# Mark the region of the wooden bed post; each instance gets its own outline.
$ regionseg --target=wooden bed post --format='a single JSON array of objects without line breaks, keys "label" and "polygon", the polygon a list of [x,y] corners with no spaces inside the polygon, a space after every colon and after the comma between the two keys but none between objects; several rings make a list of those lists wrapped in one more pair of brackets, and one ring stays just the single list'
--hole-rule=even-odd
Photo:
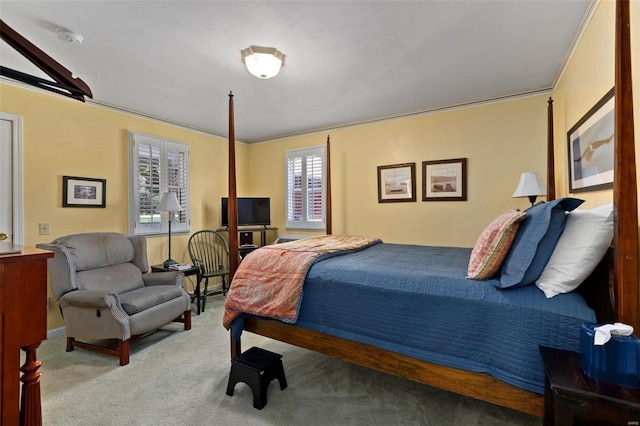
[{"label": "wooden bed post", "polygon": [[550,97],[548,101],[548,130],[547,153],[547,202],[555,200],[556,197],[555,192],[555,178],[554,147],[554,132],[553,109],[553,99]]},{"label": "wooden bed post", "polygon": [[233,92],[229,93],[229,119],[228,154],[229,158],[228,171],[228,217],[229,243],[230,257],[229,261],[230,281],[231,281],[237,269],[239,263],[238,258],[238,237],[237,198],[235,156],[235,136]]},{"label": "wooden bed post", "polygon": [[637,184],[634,138],[634,126],[630,35],[630,13],[628,0],[616,0],[615,57],[615,103],[614,110],[615,120],[614,129],[615,141],[614,203],[615,209],[614,244],[616,292],[615,293],[616,309],[618,321],[632,325],[636,330],[640,329],[640,315],[638,311],[639,300],[638,241]]},{"label": "wooden bed post", "polygon": [[[229,258],[229,279],[230,285],[239,263],[238,254],[239,251],[238,244],[237,203],[235,146],[234,105],[233,100],[233,93],[229,92],[229,124],[228,147],[228,219],[229,249],[230,253]],[[231,357],[232,359],[241,353],[241,343],[239,339],[235,341],[230,332],[231,350]]]},{"label": "wooden bed post", "polygon": [[332,212],[331,189],[331,165],[330,158],[331,160],[330,151],[330,137],[328,134],[326,145],[326,234],[331,236],[332,232]]}]

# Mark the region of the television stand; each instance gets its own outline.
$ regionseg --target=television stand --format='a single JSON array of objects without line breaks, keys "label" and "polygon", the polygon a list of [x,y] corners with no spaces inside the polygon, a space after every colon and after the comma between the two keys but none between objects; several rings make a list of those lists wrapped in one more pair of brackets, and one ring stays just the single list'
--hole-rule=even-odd
[{"label": "television stand", "polygon": [[[240,237],[241,244],[248,245],[253,244],[253,232],[260,232],[260,246],[266,245],[266,237],[267,231],[276,231],[279,229],[276,227],[263,225],[261,226],[238,226],[238,232],[241,238]],[[218,228],[216,231],[221,232],[227,232],[229,231],[228,227]],[[247,232],[247,237],[242,235]]]}]

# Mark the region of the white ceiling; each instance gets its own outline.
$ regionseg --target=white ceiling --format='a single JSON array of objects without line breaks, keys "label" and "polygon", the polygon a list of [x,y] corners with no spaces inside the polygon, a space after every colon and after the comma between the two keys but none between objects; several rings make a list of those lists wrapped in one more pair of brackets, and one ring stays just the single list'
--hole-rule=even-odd
[{"label": "white ceiling", "polygon": [[[288,135],[440,109],[446,107],[528,93],[544,92],[552,88],[593,5],[592,0],[348,1],[95,1],[14,1],[0,0],[0,16],[3,21],[85,81],[93,91],[94,101],[224,136],[228,134],[227,102],[229,90],[234,92],[236,139],[247,142],[261,141]],[[242,64],[240,51],[251,45],[275,47],[287,56],[281,74],[269,80],[260,80],[249,74]],[[1,65],[39,76],[46,76],[4,42],[0,44]],[[67,44],[57,39],[54,29],[62,27],[79,33],[85,38],[83,44]]]}]

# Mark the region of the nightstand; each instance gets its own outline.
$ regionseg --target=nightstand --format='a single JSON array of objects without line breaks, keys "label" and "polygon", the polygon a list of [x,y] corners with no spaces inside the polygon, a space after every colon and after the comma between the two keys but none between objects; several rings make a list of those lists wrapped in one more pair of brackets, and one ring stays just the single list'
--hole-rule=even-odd
[{"label": "nightstand", "polygon": [[200,315],[201,309],[201,295],[200,286],[202,277],[199,268],[195,266],[191,266],[190,268],[181,270],[179,271],[175,269],[170,268],[166,268],[161,264],[157,265],[151,265],[151,272],[169,272],[167,271],[176,272],[182,272],[186,276],[197,275],[195,291],[191,296],[191,300],[196,299],[197,311],[197,315]]},{"label": "nightstand", "polygon": [[580,369],[580,354],[573,352],[545,347],[540,348],[546,374],[544,402],[545,406],[544,419],[544,425],[570,425],[583,423],[602,425],[606,424],[617,425],[640,425],[640,389],[634,389],[591,379]]}]

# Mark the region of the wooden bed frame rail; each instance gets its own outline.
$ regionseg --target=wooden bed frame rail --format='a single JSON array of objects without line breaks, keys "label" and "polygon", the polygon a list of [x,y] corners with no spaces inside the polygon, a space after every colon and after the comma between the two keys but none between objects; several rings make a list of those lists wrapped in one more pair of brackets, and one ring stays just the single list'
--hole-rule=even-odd
[{"label": "wooden bed frame rail", "polygon": [[[609,280],[614,298],[614,308],[602,308],[599,318],[611,318],[634,326],[635,330],[640,330],[639,309],[637,184],[636,175],[631,68],[629,0],[616,0],[615,123],[615,153],[614,206],[615,212],[613,253],[607,256],[613,257],[614,279],[608,280],[608,267],[602,263],[591,285],[596,287],[600,293],[594,297],[601,300],[608,291],[607,286]],[[251,317],[246,319],[244,330],[361,365],[488,402],[542,417],[544,409],[543,396],[509,385],[486,374],[464,371],[429,363],[371,346],[331,336],[274,320]],[[231,260],[232,276],[236,269],[238,252],[236,211],[237,207],[235,165],[235,138],[233,124],[233,95],[229,94],[229,227]],[[547,200],[555,200],[555,177],[553,129],[553,102],[550,97],[548,104]],[[327,234],[331,234],[330,141],[327,137]],[[241,342],[231,338],[231,357],[241,354]]]},{"label": "wooden bed frame rail", "polygon": [[392,374],[459,394],[471,397],[539,416],[543,413],[543,396],[509,385],[486,374],[474,373],[421,361],[411,357],[353,341],[336,337],[273,320],[248,317],[245,321],[245,330],[257,334],[380,371]]}]

